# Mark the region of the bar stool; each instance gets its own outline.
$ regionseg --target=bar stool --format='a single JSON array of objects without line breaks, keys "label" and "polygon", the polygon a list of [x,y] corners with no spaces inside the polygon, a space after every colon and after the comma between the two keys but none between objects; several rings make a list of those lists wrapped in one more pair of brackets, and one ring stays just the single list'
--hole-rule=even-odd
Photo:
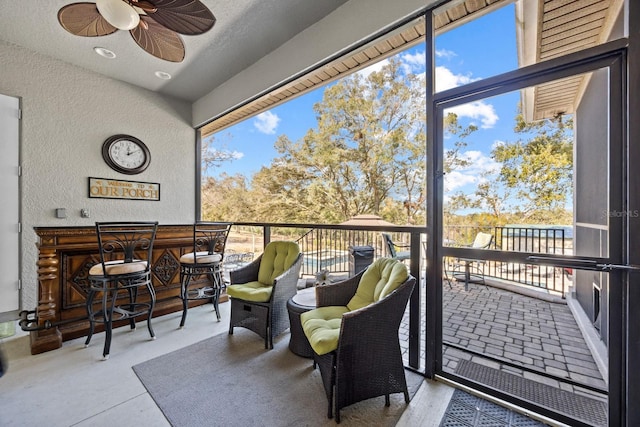
[{"label": "bar stool", "polygon": [[[131,329],[135,329],[135,318],[146,314],[148,329],[152,340],[156,338],[151,324],[151,320],[155,303],[155,290],[151,281],[150,263],[158,222],[95,222],[100,258],[100,262],[91,267],[88,274],[89,288],[86,304],[87,313],[90,326],[85,346],[89,345],[97,323],[104,323],[105,341],[103,352],[104,361],[109,358],[113,322],[128,319]],[[146,287],[149,296],[148,301],[138,302],[138,291],[139,287]],[[94,308],[94,300],[98,294],[101,304],[99,309]],[[118,302],[123,296],[124,290],[129,298],[124,302]]]},{"label": "bar stool", "polygon": [[[230,223],[211,222],[199,221],[194,224],[193,231],[193,251],[182,255],[180,259],[180,277],[181,289],[180,294],[183,304],[183,311],[179,328],[184,328],[190,301],[195,300],[210,299],[213,304],[219,322],[220,316],[218,304],[221,291],[223,287],[222,264],[226,242],[231,225]],[[206,275],[205,280],[197,280]]]}]

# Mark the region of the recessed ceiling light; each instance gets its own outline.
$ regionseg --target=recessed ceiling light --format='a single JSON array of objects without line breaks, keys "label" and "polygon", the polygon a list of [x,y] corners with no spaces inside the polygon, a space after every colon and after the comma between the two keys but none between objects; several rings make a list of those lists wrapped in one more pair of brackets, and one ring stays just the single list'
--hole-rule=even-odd
[{"label": "recessed ceiling light", "polygon": [[168,80],[172,78],[172,77],[169,73],[161,71],[156,71],[155,74],[155,76],[159,78],[164,80]]},{"label": "recessed ceiling light", "polygon": [[116,54],[112,51],[108,49],[101,47],[94,47],[93,50],[99,55],[106,58],[111,59],[115,58]]}]

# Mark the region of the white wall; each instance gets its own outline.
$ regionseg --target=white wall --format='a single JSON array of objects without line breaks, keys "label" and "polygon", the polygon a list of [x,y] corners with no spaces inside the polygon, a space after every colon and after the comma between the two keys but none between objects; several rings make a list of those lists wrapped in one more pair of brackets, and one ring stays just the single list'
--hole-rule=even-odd
[{"label": "white wall", "polygon": [[[22,112],[21,135],[22,193],[22,309],[34,309],[37,304],[37,252],[34,226],[92,226],[95,221],[114,220],[157,220],[162,224],[190,223],[195,217],[194,197],[195,191],[195,132],[191,126],[191,104],[166,98],[149,91],[125,84],[7,43],[0,41],[0,93],[21,98]],[[151,164],[145,172],[131,176],[119,174],[109,168],[101,157],[101,145],[107,137],[120,133],[129,134],[142,140],[151,150]],[[89,176],[161,183],[161,201],[88,199],[88,180]],[[55,208],[67,208],[67,219],[57,219],[54,214]],[[80,208],[89,208],[91,218],[80,218]]]},{"label": "white wall", "polygon": [[200,126],[218,115],[259,93],[320,62],[338,52],[370,36],[385,27],[437,1],[435,0],[350,0],[322,20],[303,31],[274,51],[195,102],[193,106],[193,127]]}]

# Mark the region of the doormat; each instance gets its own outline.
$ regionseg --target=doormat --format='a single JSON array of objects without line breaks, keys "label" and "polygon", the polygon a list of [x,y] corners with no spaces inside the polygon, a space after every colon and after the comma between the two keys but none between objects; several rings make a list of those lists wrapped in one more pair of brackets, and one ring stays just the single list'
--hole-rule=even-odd
[{"label": "doormat", "polygon": [[608,408],[605,402],[544,384],[506,372],[466,360],[460,360],[456,370],[456,374],[483,384],[490,387],[551,409],[594,426],[608,426]]},{"label": "doormat", "polygon": [[489,426],[512,427],[533,427],[546,426],[544,424],[520,414],[478,397],[472,395],[456,388],[440,424],[440,427],[481,427]]}]

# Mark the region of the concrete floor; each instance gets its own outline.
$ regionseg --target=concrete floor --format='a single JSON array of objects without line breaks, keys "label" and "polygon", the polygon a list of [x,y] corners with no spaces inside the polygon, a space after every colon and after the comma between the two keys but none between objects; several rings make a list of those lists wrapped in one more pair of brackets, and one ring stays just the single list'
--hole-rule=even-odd
[{"label": "concrete floor", "polygon": [[[131,368],[144,361],[189,345],[216,334],[227,333],[230,304],[224,302],[221,307],[222,321],[217,323],[211,304],[190,309],[185,329],[178,328],[181,313],[174,313],[153,319],[153,325],[158,339],[151,341],[144,321],[132,332],[126,327],[114,330],[110,357],[106,362],[102,360],[103,333],[96,334],[88,348],[84,348],[84,337],[64,342],[62,348],[37,355],[30,355],[29,337],[20,331],[15,336],[1,340],[0,345],[9,361],[8,373],[0,379],[0,425],[4,427],[45,426],[49,427],[64,426],[122,426],[151,427],[168,426],[169,424]],[[438,426],[454,389],[441,383],[426,380],[403,414],[397,426]],[[262,345],[262,341],[256,335],[256,345]],[[220,410],[238,410],[238,408],[220,408]]]}]

